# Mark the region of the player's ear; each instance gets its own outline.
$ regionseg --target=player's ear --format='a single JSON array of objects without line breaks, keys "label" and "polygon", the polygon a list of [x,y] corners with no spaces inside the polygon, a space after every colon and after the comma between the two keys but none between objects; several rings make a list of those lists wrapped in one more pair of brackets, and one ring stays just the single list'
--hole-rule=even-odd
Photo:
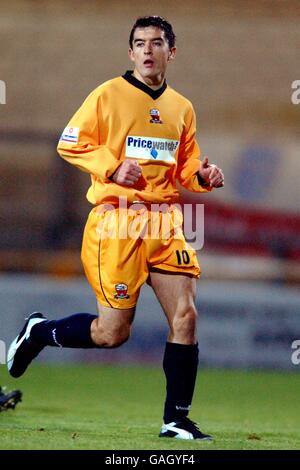
[{"label": "player's ear", "polygon": [[134,56],[133,50],[130,48],[128,50],[128,55],[130,60],[134,62],[135,61]]},{"label": "player's ear", "polygon": [[173,47],[169,49],[169,55],[168,60],[173,60],[175,58],[176,52],[176,47]]}]

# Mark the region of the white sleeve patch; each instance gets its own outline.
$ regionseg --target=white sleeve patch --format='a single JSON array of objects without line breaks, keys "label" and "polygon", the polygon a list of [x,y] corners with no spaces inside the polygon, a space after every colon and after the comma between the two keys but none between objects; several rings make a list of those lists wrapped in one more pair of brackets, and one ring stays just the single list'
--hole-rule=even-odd
[{"label": "white sleeve patch", "polygon": [[60,141],[75,143],[79,142],[78,141],[79,132],[80,128],[76,127],[66,127],[63,132],[60,138]]}]

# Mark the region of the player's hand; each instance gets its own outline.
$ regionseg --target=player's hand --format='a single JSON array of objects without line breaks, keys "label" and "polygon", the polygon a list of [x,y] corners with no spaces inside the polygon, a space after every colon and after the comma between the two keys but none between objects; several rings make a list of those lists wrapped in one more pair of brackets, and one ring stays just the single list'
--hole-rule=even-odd
[{"label": "player's hand", "polygon": [[212,187],[216,188],[223,187],[224,185],[224,175],[221,169],[214,164],[209,164],[208,161],[208,157],[204,157],[203,161],[201,161],[200,165],[199,174],[202,179],[208,184]]},{"label": "player's hand", "polygon": [[117,169],[112,177],[113,181],[118,184],[128,186],[133,186],[137,182],[140,177],[142,173],[141,168],[136,160],[125,160]]}]

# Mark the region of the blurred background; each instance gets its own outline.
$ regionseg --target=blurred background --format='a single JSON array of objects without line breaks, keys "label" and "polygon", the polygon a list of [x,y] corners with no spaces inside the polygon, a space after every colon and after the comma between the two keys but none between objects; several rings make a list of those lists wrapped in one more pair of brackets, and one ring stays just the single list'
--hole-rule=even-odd
[{"label": "blurred background", "polygon": [[[254,367],[298,369],[291,359],[293,341],[300,338],[300,295],[299,131],[300,105],[291,104],[292,82],[299,79],[300,5],[298,0],[196,0],[135,1],[3,0],[0,6],[0,78],[6,85],[6,104],[0,104],[0,209],[1,227],[0,250],[0,339],[8,345],[22,324],[25,314],[39,309],[54,319],[77,312],[96,312],[94,296],[83,275],[80,258],[82,232],[90,207],[85,197],[90,181],[89,176],[73,168],[57,156],[56,145],[62,130],[90,91],[106,80],[122,74],[131,67],[127,55],[129,33],[136,17],[152,14],[164,16],[172,23],[177,37],[177,59],[169,66],[167,82],[193,102],[197,115],[198,139],[203,155],[207,155],[225,171],[225,188],[208,195],[198,195],[182,191],[182,202],[205,204],[205,245],[198,253],[203,272],[198,288],[200,358],[202,365],[216,367]],[[140,361],[161,362],[167,328],[162,312],[150,288],[144,287],[139,301],[132,339],[124,346],[116,351],[45,350],[38,360],[133,362]]]}]

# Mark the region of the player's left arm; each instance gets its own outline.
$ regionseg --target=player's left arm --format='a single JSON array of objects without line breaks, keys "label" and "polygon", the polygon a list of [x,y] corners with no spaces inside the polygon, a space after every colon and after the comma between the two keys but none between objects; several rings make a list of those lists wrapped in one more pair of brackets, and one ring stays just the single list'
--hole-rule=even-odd
[{"label": "player's left arm", "polygon": [[224,176],[223,172],[217,165],[213,164],[209,164],[208,157],[205,157],[200,163],[200,167],[198,173],[199,184],[208,185],[212,188],[219,188],[224,186]]},{"label": "player's left arm", "polygon": [[216,164],[210,164],[206,156],[201,162],[200,158],[200,149],[196,140],[196,117],[192,106],[190,105],[186,113],[185,120],[185,127],[181,137],[178,156],[176,177],[182,186],[191,191],[196,192],[205,192],[210,191],[214,188],[224,187],[224,176],[222,171]]}]

